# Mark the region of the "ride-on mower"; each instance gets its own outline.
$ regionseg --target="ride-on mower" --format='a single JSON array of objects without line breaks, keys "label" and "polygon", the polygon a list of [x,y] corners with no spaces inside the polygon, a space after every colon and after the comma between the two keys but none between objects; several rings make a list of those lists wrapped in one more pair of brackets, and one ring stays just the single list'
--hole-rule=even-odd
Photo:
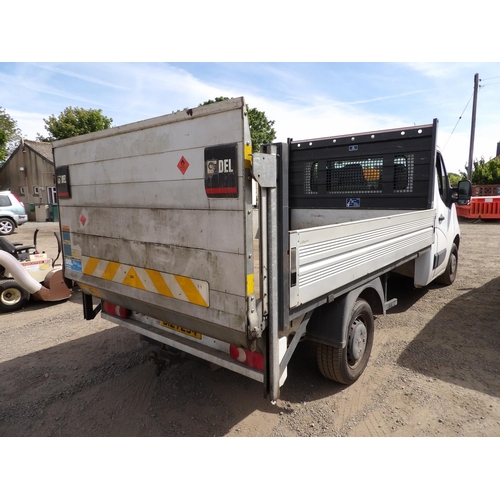
[{"label": "ride-on mower", "polygon": [[67,299],[72,295],[72,289],[67,286],[63,275],[62,266],[55,264],[61,252],[61,245],[59,235],[54,232],[58,245],[58,255],[53,261],[46,253],[37,251],[37,235],[39,230],[36,228],[32,245],[24,245],[20,243],[12,243],[0,235],[0,313],[12,312],[24,307],[28,302],[31,295],[35,300],[48,301],[59,301]]}]

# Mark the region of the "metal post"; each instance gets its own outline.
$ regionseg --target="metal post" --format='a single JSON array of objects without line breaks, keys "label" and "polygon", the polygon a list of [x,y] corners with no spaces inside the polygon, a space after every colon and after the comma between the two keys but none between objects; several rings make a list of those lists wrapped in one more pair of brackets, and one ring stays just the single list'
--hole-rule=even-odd
[{"label": "metal post", "polygon": [[472,177],[473,155],[475,132],[476,117],[477,97],[479,85],[479,76],[477,72],[474,77],[474,92],[473,103],[472,118],[471,127],[470,146],[468,164],[468,180],[471,181]]},{"label": "metal post", "polygon": [[268,331],[270,340],[269,345],[270,354],[269,358],[271,363],[270,370],[270,393],[271,401],[276,401],[279,396],[279,382],[280,374],[279,359],[278,326],[278,284],[277,277],[278,273],[277,264],[277,228],[276,224],[277,204],[277,189],[269,189],[268,204],[268,259],[269,277],[268,281],[269,299]]},{"label": "metal post", "polygon": [[[268,220],[262,220],[262,234],[267,242],[267,323],[268,354],[267,356],[270,399],[274,404],[279,396],[280,365],[279,360],[278,289],[278,239],[277,216],[277,194],[276,147],[272,145],[263,148],[266,152],[255,153],[253,159],[253,174],[255,179],[261,187],[262,203],[262,217],[266,216]],[[265,241],[263,241],[262,249],[265,253]],[[263,294],[266,290],[266,286],[263,286]],[[267,228],[267,233],[263,227]],[[264,259],[262,264],[266,264]]]},{"label": "metal post", "polygon": [[269,297],[268,282],[268,228],[267,224],[268,220],[268,203],[267,188],[263,188],[259,186],[260,219],[260,249],[261,269],[260,286],[262,302],[262,314],[265,318],[268,314],[268,301]]}]

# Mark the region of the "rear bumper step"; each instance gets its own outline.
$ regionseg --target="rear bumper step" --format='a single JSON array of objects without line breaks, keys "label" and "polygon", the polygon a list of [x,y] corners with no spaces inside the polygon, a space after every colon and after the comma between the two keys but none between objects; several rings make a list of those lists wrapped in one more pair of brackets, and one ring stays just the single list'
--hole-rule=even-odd
[{"label": "rear bumper step", "polygon": [[124,319],[101,312],[102,318],[129,329],[163,344],[170,346],[197,357],[255,380],[262,383],[264,382],[264,376],[263,372],[253,369],[233,360],[228,353],[222,352],[191,340],[188,337],[184,338],[166,328],[159,328],[149,325],[145,326],[140,322],[130,318]]}]

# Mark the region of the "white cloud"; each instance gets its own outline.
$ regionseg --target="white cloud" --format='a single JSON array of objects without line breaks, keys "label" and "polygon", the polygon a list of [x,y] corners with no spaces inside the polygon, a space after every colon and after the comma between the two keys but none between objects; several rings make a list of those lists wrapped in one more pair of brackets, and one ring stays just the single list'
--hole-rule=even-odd
[{"label": "white cloud", "polygon": [[57,86],[52,84],[48,85],[35,79],[30,79],[19,76],[15,76],[0,74],[0,82],[11,86],[15,87],[17,93],[22,89],[31,93],[36,94],[49,95],[63,98],[67,100],[76,101],[93,105],[103,105],[94,99],[90,99],[80,94],[73,93],[62,90]]},{"label": "white cloud", "polygon": [[127,89],[125,86],[112,83],[110,81],[104,80],[80,73],[63,69],[56,65],[44,64],[32,63],[33,66],[44,70],[63,75],[82,80],[87,82],[92,83],[103,86],[123,90]]},{"label": "white cloud", "polygon": [[464,73],[466,66],[470,67],[471,74],[474,74],[474,64],[458,63],[446,63],[432,62],[428,63],[424,62],[411,62],[409,63],[403,63],[403,65],[427,77],[439,80],[448,80]]},{"label": "white cloud", "polygon": [[36,140],[37,134],[47,135],[46,130],[45,132],[43,119],[48,117],[47,115],[43,115],[39,113],[32,113],[15,109],[5,108],[6,112],[14,119],[16,120],[18,127],[21,131],[23,137],[29,140]]}]

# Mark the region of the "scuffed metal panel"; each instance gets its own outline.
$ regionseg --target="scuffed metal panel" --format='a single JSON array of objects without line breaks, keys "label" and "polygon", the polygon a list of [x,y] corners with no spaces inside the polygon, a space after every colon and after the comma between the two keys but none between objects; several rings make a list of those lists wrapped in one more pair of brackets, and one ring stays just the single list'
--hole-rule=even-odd
[{"label": "scuffed metal panel", "polygon": [[[81,239],[87,236],[92,236],[114,240],[115,245],[127,245],[131,242],[141,242],[150,244],[165,245],[170,246],[164,249],[167,255],[169,247],[179,247],[219,252],[235,253],[243,255],[245,251],[243,235],[241,229],[243,219],[241,211],[233,210],[218,211],[189,209],[183,210],[178,209],[136,208],[126,208],[104,207],[68,207],[65,212],[64,223],[72,225]],[[80,223],[83,215],[85,219],[85,224]],[[216,224],[212,223],[216,217]]]},{"label": "scuffed metal panel", "polygon": [[[124,241],[96,236],[71,234],[73,253],[78,252],[80,256],[101,258],[108,261],[112,261],[173,274],[177,274],[209,282],[211,290],[215,290],[236,295],[244,296],[244,268],[239,267],[245,255],[241,254],[183,247],[136,241]],[[69,275],[72,269],[67,269],[66,274],[73,279],[79,279],[78,265],[73,267],[74,274]],[[82,272],[83,270],[83,261],[80,257]],[[66,255],[69,250],[65,249]]]},{"label": "scuffed metal panel", "polygon": [[[57,166],[68,165],[71,182],[71,199],[60,199],[60,216],[67,276],[85,286],[97,296],[108,297],[138,312],[173,322],[181,320],[180,326],[200,328],[215,335],[241,334],[241,344],[246,342],[247,319],[248,269],[253,269],[254,261],[252,242],[246,235],[253,232],[247,213],[251,203],[250,181],[246,170],[249,132],[243,98],[165,116],[54,143],[54,155]],[[235,164],[239,198],[220,199],[208,198],[205,189],[205,148],[231,143],[235,145]],[[181,280],[198,289],[200,300],[189,300],[188,288],[176,294],[175,289]],[[172,292],[165,291],[168,284]]]}]

